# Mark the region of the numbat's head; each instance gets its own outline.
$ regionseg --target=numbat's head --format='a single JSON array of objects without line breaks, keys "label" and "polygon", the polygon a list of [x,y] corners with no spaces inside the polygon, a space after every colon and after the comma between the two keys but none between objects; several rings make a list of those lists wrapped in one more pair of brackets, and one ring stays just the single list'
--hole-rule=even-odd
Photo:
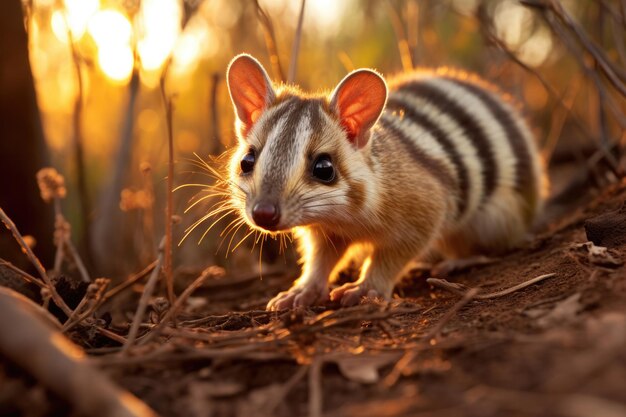
[{"label": "numbat's head", "polygon": [[384,108],[387,97],[387,86],[381,76],[370,70],[358,70],[346,76],[330,94],[307,95],[289,86],[274,86],[260,63],[250,55],[238,55],[230,64],[227,74],[227,81],[237,120],[238,148],[231,161],[230,176],[233,199],[250,225],[268,231],[284,231],[294,227],[318,224],[326,228],[339,227],[369,200],[368,183],[373,168],[370,163],[369,142],[372,129]]}]

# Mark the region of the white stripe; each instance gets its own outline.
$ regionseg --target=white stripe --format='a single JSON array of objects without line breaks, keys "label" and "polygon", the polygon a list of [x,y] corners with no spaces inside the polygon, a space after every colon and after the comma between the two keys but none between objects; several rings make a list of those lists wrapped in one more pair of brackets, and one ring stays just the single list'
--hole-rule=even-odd
[{"label": "white stripe", "polygon": [[477,152],[471,140],[465,135],[463,127],[453,118],[449,115],[445,113],[445,109],[441,109],[433,103],[414,94],[400,91],[392,93],[394,97],[397,97],[408,105],[416,112],[423,115],[439,127],[446,135],[458,152],[467,170],[468,182],[468,198],[466,212],[459,221],[461,222],[472,215],[479,205],[484,193],[482,177],[483,168]]},{"label": "white stripe", "polygon": [[424,81],[429,84],[435,86],[449,98],[455,101],[465,108],[472,117],[482,128],[491,145],[491,149],[496,163],[497,177],[495,194],[499,188],[511,189],[516,185],[515,167],[517,163],[517,159],[506,136],[506,132],[503,127],[493,115],[480,98],[476,96],[464,88],[445,78],[431,78]]},{"label": "white stripe", "polygon": [[411,139],[420,150],[430,158],[441,162],[447,169],[453,177],[458,179],[458,169],[450,159],[449,155],[443,147],[430,132],[426,130],[420,125],[408,117],[400,117],[387,112],[382,115],[393,127],[401,131],[406,137]]}]

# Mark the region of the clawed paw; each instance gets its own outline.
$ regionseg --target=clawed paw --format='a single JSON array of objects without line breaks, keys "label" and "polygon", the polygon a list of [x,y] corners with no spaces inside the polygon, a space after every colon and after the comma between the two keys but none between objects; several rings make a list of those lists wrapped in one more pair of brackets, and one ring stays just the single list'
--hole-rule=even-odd
[{"label": "clawed paw", "polygon": [[322,304],[328,300],[328,289],[324,287],[319,288],[311,286],[294,286],[288,290],[280,293],[268,302],[266,309],[268,310],[275,311],[292,308],[302,307],[306,307],[314,305]]},{"label": "clawed paw", "polygon": [[333,290],[330,294],[331,301],[339,301],[343,307],[358,305],[363,297],[372,298],[387,298],[377,290],[363,283],[351,282],[353,283],[347,283]]}]

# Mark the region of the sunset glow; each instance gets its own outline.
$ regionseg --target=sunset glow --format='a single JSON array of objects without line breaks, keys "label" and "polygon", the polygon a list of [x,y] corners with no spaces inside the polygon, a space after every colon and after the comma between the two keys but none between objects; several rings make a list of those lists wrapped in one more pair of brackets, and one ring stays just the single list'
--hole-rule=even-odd
[{"label": "sunset glow", "polygon": [[114,82],[124,82],[129,78],[134,66],[134,56],[132,48],[132,27],[125,15],[115,10],[102,10],[94,15],[90,20],[88,26],[88,31],[98,47],[98,64],[103,73]]},{"label": "sunset glow", "polygon": [[67,17],[68,23],[73,36],[75,39],[79,39],[84,33],[88,22],[91,17],[100,7],[100,0],[64,0],[65,6],[68,12]]},{"label": "sunset glow", "polygon": [[[212,73],[221,69],[226,54],[240,52],[263,44],[235,44],[236,40],[230,33],[240,33],[234,26],[243,17],[243,3],[226,0],[203,1],[182,28],[183,0],[145,0],[129,3],[94,0],[38,0],[35,4],[37,18],[32,18],[29,27],[31,66],[39,90],[38,101],[50,121],[46,126],[49,144],[59,148],[67,145],[71,124],[68,115],[72,114],[78,92],[78,81],[71,51],[77,52],[82,76],[83,97],[95,96],[127,100],[125,90],[134,71],[138,73],[142,87],[147,91],[158,89],[165,63],[171,58],[171,67],[168,74],[168,87],[171,93],[196,95],[195,99],[203,100],[201,91],[208,91],[209,81],[198,81],[200,73],[209,69]],[[522,61],[533,67],[541,65],[548,60],[554,47],[550,32],[544,28],[531,25],[529,12],[512,0],[503,0],[493,7],[494,26],[498,34]],[[331,41],[349,25],[364,19],[361,8],[356,8],[352,17],[347,19],[356,1],[315,0],[306,3],[303,44],[306,48],[308,33],[315,33],[316,38]],[[261,4],[277,24],[277,39],[281,55],[285,55],[297,22],[299,3],[286,0],[261,0]],[[430,48],[440,42],[439,35],[427,26],[422,30],[423,48]],[[146,117],[139,117],[136,123],[142,136],[160,133],[156,122],[142,123]],[[198,140],[185,132],[178,132],[180,151],[188,151]],[[455,7],[464,14],[471,14],[477,0],[453,0]],[[191,111],[195,106],[180,104],[179,111]],[[313,80],[317,76],[326,82],[325,76],[312,72]],[[90,126],[85,133],[95,139],[99,135],[89,132]],[[100,110],[84,117],[99,117]],[[360,65],[368,65],[371,57],[362,61]],[[70,49],[68,32],[74,42]],[[141,115],[154,114],[142,109]],[[114,91],[109,86],[120,87]],[[301,66],[302,75],[307,71]]]},{"label": "sunset glow", "polygon": [[136,22],[136,33],[138,37],[137,49],[141,62],[143,68],[147,70],[154,70],[160,68],[171,54],[173,50],[180,32],[181,9],[179,3],[175,0],[144,0],[142,4],[138,18]]},{"label": "sunset glow", "polygon": [[134,65],[134,58],[133,53],[130,47],[121,45],[104,45],[98,48],[98,63],[103,73],[113,81],[122,82],[128,79],[132,72]]},{"label": "sunset glow", "polygon": [[89,21],[87,31],[98,45],[130,45],[132,36],[132,27],[127,17],[123,14],[116,10],[110,9],[106,9],[96,13]]}]

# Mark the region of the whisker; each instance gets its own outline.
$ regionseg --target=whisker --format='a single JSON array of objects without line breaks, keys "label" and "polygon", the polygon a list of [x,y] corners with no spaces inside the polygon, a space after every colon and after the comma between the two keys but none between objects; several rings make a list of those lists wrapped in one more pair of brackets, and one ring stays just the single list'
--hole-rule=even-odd
[{"label": "whisker", "polygon": [[244,222],[245,220],[241,218],[236,218],[227,225],[220,234],[219,236],[221,237],[225,235],[230,227],[234,224],[239,224],[240,222]]},{"label": "whisker", "polygon": [[232,234],[231,238],[230,238],[226,253],[227,258],[228,256],[228,254],[231,253],[230,249],[234,238],[240,229],[242,227],[247,224],[244,222],[242,222],[234,231]]},{"label": "whisker", "polygon": [[200,224],[211,217],[211,215],[210,214],[206,214],[203,216],[192,224],[193,225],[188,226],[185,230],[186,233],[191,231],[192,230]]},{"label": "whisker", "polygon": [[238,208],[234,206],[231,205],[229,201],[228,203],[225,203],[217,208],[208,213],[209,216],[213,216],[218,214],[226,210],[237,210]]},{"label": "whisker", "polygon": [[333,190],[335,189],[320,193],[319,193],[301,198],[300,201],[306,201],[326,195],[334,193],[336,193],[339,195],[343,193],[343,191],[341,190]]},{"label": "whisker", "polygon": [[207,199],[212,198],[220,194],[209,194],[200,198],[187,207],[184,211],[185,214],[194,207]]},{"label": "whisker", "polygon": [[178,191],[179,189],[191,187],[204,187],[209,188],[213,186],[209,184],[193,183],[186,183],[188,184],[183,184],[178,186],[173,189],[173,191]]},{"label": "whisker", "polygon": [[325,207],[341,206],[345,206],[345,204],[343,203],[322,203],[324,204],[308,205],[304,205],[300,207],[303,209],[307,209]]},{"label": "whisker", "polygon": [[205,231],[198,242],[198,244],[200,244],[204,238],[212,228],[224,218],[228,216],[230,214],[234,212],[232,210],[227,212],[221,216],[210,225]]},{"label": "whisker", "polygon": [[[216,251],[216,254],[220,250],[229,234],[232,233],[231,242],[237,232],[242,226],[245,222],[241,219],[237,219],[230,223],[220,234],[220,243]],[[228,257],[228,248],[225,256]]]},{"label": "whisker", "polygon": [[253,229],[243,237],[232,250],[231,253],[235,251],[248,237],[254,233],[256,233],[256,230]]}]

